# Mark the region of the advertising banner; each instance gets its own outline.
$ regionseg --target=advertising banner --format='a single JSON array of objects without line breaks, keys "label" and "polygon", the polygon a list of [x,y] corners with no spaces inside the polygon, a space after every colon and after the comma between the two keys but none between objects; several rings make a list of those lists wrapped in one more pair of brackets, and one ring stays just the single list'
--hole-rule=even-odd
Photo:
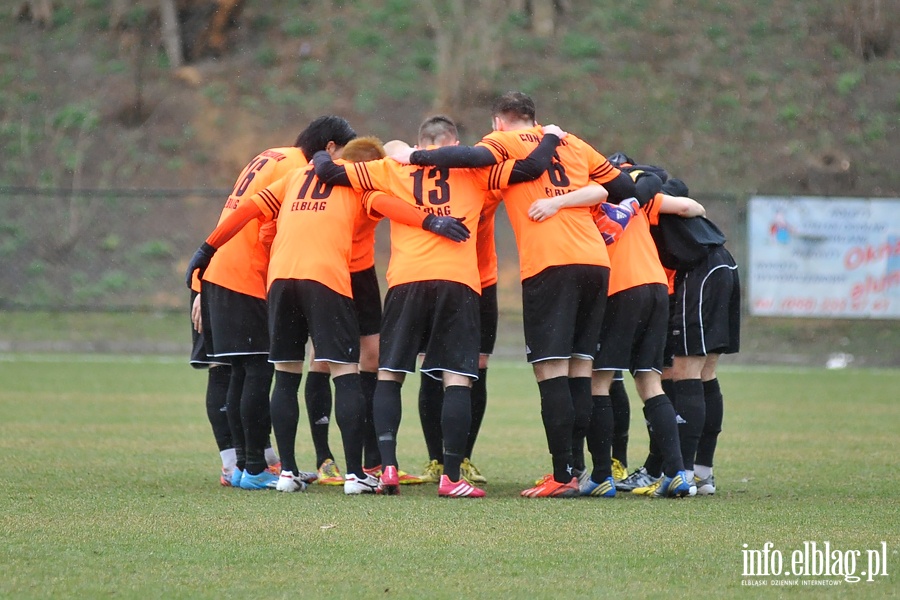
[{"label": "advertising banner", "polygon": [[813,197],[752,197],[748,206],[749,302],[751,314],[759,316],[789,316],[900,319],[900,199],[819,198]]}]

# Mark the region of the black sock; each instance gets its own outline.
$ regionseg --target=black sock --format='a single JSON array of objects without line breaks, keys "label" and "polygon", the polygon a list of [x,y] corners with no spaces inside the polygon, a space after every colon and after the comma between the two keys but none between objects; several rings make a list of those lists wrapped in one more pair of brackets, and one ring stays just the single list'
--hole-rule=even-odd
[{"label": "black sock", "polygon": [[441,424],[444,443],[443,464],[445,473],[451,481],[460,481],[460,467],[471,427],[471,390],[468,386],[453,385],[447,387],[444,391]]},{"label": "black sock", "polygon": [[377,383],[377,373],[372,372],[360,371],[360,380],[363,396],[365,400],[366,415],[364,445],[364,467],[372,469],[381,465],[381,456],[378,447],[373,418],[373,407],[375,387]]},{"label": "black sock", "polygon": [[572,478],[572,435],[574,424],[574,409],[567,376],[561,376],[538,382],[541,399],[541,414],[550,453],[552,457],[554,480],[561,483],[568,483]]},{"label": "black sock", "polygon": [[675,410],[667,396],[663,394],[648,399],[645,403],[644,410],[652,432],[652,436],[659,447],[662,460],[662,471],[667,477],[672,477],[679,471],[685,469],[681,456]]},{"label": "black sock", "polygon": [[613,381],[610,387],[610,396],[613,415],[613,428],[612,457],[618,460],[627,468],[627,453],[629,437],[630,419],[630,403],[623,380],[618,379]]},{"label": "black sock", "polygon": [[401,382],[384,380],[378,380],[374,398],[374,422],[383,466],[397,466],[396,447],[396,440],[402,413]]},{"label": "black sock", "polygon": [[272,386],[273,366],[267,359],[266,355],[248,355],[241,357],[240,363],[245,370],[244,386],[241,401],[241,419],[244,426],[246,471],[252,475],[262,473],[268,466],[265,457],[265,448],[267,444],[271,425],[270,408],[270,390]]},{"label": "black sock", "polygon": [[662,463],[663,465],[662,454],[659,445],[656,441],[655,436],[651,427],[647,409],[645,404],[643,411],[648,432],[649,440],[649,444],[648,455],[643,465],[648,474],[653,477],[660,477],[662,474]]},{"label": "black sock", "polygon": [[332,410],[332,394],[329,373],[317,372],[308,372],[304,390],[305,403],[314,447],[316,455],[316,466],[321,465],[326,459],[333,459],[333,455],[328,442],[330,418]]},{"label": "black sock", "polygon": [[226,409],[228,389],[231,373],[231,366],[216,366],[208,369],[208,379],[206,393],[206,411],[219,452],[233,448],[233,442]]},{"label": "black sock", "polygon": [[586,468],[584,452],[584,442],[590,428],[593,409],[593,402],[591,392],[591,379],[585,377],[573,378],[569,377],[568,382],[574,410],[574,423],[572,435],[572,467],[583,472]]},{"label": "black sock", "polygon": [[226,414],[236,455],[236,468],[244,471],[246,466],[245,443],[244,432],[241,417],[241,398],[243,390],[245,370],[234,365],[231,370],[226,401]]},{"label": "black sock", "polygon": [[473,450],[475,445],[486,410],[487,396],[486,380],[487,376],[487,368],[479,369],[479,378],[473,382],[471,390],[471,425],[469,433],[464,456],[468,458],[472,457]]},{"label": "black sock", "polygon": [[334,378],[335,392],[335,415],[341,434],[346,463],[347,472],[364,478],[365,474],[362,469],[362,459],[365,425],[365,403],[358,374],[352,373]]},{"label": "black sock", "polygon": [[436,460],[441,464],[443,460],[443,436],[441,426],[441,419],[444,393],[442,381],[422,372],[420,376],[420,385],[418,399],[419,415],[429,460]]},{"label": "black sock", "polygon": [[300,412],[298,394],[302,378],[302,374],[276,371],[275,376],[275,383],[271,399],[271,414],[273,430],[283,470],[291,471],[296,475],[299,471],[295,454],[295,444]]},{"label": "black sock", "polygon": [[677,403],[675,407],[677,412],[683,422],[679,422],[679,435],[681,446],[681,452],[686,469],[693,470],[697,448],[705,423],[705,403],[701,379],[688,379],[674,382]]},{"label": "black sock", "polygon": [[592,397],[593,408],[590,421],[590,426],[587,437],[588,448],[591,453],[593,464],[591,479],[598,484],[611,476],[611,451],[613,432],[613,413],[610,396],[606,395],[602,396],[598,395]]},{"label": "black sock", "polygon": [[695,462],[697,464],[712,467],[718,436],[721,431],[723,419],[723,398],[718,380],[712,379],[703,383],[705,407],[706,411],[704,426],[698,445]]}]

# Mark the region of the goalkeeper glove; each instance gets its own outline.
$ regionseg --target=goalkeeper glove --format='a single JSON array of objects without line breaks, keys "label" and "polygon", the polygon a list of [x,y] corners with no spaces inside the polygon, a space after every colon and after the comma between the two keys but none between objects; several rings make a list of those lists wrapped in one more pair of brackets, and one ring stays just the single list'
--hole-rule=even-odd
[{"label": "goalkeeper glove", "polygon": [[204,242],[198,249],[192,257],[186,270],[185,279],[187,287],[191,288],[193,272],[199,270],[198,279],[202,279],[204,273],[217,249],[209,244]]},{"label": "goalkeeper glove", "polygon": [[455,242],[462,242],[466,240],[470,237],[470,230],[463,224],[461,219],[448,216],[436,216],[432,214],[428,214],[422,223],[422,228],[426,230],[449,239]]},{"label": "goalkeeper glove", "polygon": [[639,204],[637,200],[633,198],[628,198],[619,204],[601,203],[599,206],[598,216],[595,222],[606,244],[610,245],[616,241],[622,233],[629,222],[639,208]]}]

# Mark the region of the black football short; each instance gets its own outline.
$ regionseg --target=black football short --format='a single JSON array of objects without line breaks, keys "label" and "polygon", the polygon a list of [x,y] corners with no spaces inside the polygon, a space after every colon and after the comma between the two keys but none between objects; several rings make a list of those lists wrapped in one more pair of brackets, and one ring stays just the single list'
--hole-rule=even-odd
[{"label": "black football short", "polygon": [[246,294],[240,293],[204,280],[201,284],[201,316],[206,342],[205,347],[207,355],[212,358],[220,359],[224,357],[257,354],[268,354],[269,342],[266,301]]},{"label": "black football short", "polygon": [[669,315],[663,366],[666,368],[672,367],[675,354],[675,348],[676,340],[672,335],[674,330],[679,329],[678,322],[681,316],[676,313],[676,302],[675,293],[668,295],[668,305]]},{"label": "black football short", "polygon": [[526,356],[529,363],[552,359],[566,359],[575,358],[593,359],[596,353],[606,304],[610,270],[606,267],[593,265],[565,265],[548,268],[522,282],[524,335],[526,344]]},{"label": "black football short", "polygon": [[481,324],[480,353],[488,355],[492,354],[496,343],[499,315],[497,291],[497,285],[494,284],[483,288],[480,298],[480,318]]},{"label": "black football short", "polygon": [[668,292],[666,284],[646,284],[623,290],[609,297],[600,337],[600,347],[594,362],[594,370],[629,371],[633,374],[639,371],[662,371],[668,320]]},{"label": "black football short", "polygon": [[478,367],[480,332],[479,295],[469,287],[460,283],[441,280],[432,280],[400,284],[389,289],[385,298],[384,315],[380,344],[379,369],[388,371],[414,373],[418,354],[426,354],[420,369],[426,373],[445,371],[478,379]]},{"label": "black football short", "polygon": [[272,282],[268,295],[269,313],[269,328],[272,341],[268,360],[273,363],[302,361],[305,357],[305,343],[311,338],[315,351],[315,360],[347,364],[359,362],[359,332],[353,300],[334,291],[323,284],[310,280],[278,279]]},{"label": "black football short", "polygon": [[[213,359],[206,354],[206,336],[202,333],[198,333],[194,327],[192,322],[190,322],[192,341],[192,348],[190,356],[189,364],[196,369],[201,369],[216,365],[225,365],[229,364],[227,358]],[[189,309],[189,315],[193,306],[194,300],[198,293],[191,289]]]},{"label": "black football short", "polygon": [[382,304],[380,288],[375,268],[374,266],[362,271],[351,273],[351,287],[361,336],[375,335],[380,332],[382,317]]},{"label": "black football short", "polygon": [[737,267],[732,256],[723,245],[712,251],[706,259],[691,270],[677,272],[675,283],[675,307],[671,326],[672,346],[675,356],[705,356],[711,354],[723,354],[738,353],[740,345],[740,285]]}]

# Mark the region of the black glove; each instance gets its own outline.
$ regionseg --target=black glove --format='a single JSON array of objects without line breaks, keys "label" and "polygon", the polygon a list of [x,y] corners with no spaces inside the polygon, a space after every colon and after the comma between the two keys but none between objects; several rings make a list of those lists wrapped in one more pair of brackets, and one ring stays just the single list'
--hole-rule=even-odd
[{"label": "black glove", "polygon": [[462,242],[466,240],[470,237],[470,230],[462,223],[462,219],[448,216],[436,216],[432,214],[428,214],[425,218],[422,224],[422,228],[435,234],[443,236],[455,242]]},{"label": "black glove", "polygon": [[204,273],[217,249],[209,244],[204,242],[198,249],[192,257],[187,268],[185,276],[186,285],[190,290],[192,281],[192,276],[195,270],[199,270],[198,278],[202,279]]}]

